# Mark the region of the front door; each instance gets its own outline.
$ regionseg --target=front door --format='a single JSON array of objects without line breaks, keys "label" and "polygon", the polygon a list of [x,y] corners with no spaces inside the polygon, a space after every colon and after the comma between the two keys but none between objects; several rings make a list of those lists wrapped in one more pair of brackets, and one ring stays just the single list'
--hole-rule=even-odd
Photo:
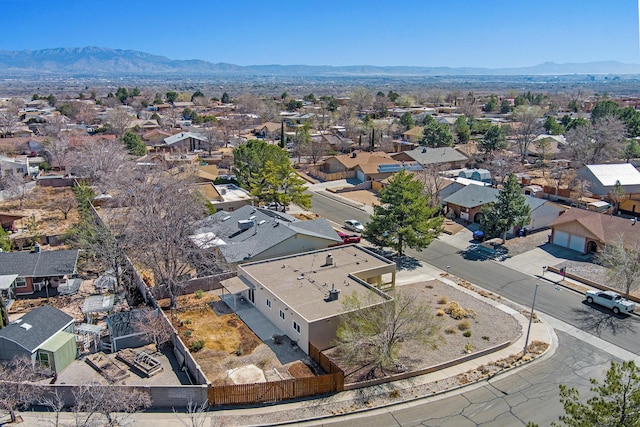
[{"label": "front door", "polygon": [[249,288],[251,289],[248,290],[248,298],[251,303],[255,305],[254,296],[254,289]]}]

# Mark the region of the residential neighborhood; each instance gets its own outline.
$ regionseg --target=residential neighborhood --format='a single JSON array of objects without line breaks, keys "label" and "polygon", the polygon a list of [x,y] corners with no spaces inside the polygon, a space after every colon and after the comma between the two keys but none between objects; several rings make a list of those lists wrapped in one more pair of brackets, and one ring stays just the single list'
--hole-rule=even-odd
[{"label": "residential neighborhood", "polygon": [[[584,64],[541,61],[540,66],[502,66],[495,61],[533,51],[530,33],[517,49],[504,37],[474,42],[479,55],[496,50],[491,67],[455,66],[452,52],[442,66],[397,65],[383,39],[381,7],[353,12],[353,5],[328,3],[297,24],[304,2],[289,11],[252,5],[252,33],[223,13],[232,4],[197,5],[216,17],[216,24],[194,22],[186,33],[174,30],[187,9],[172,10],[172,21],[134,3],[129,7],[148,30],[122,34],[119,22],[111,30],[129,47],[152,36],[160,41],[153,52],[95,47],[0,50],[0,425],[353,425],[635,425],[640,356],[640,261],[640,67],[615,61]],[[269,43],[293,64],[326,59],[311,33],[341,39],[330,48],[337,62],[327,65],[277,65]],[[195,59],[192,49],[225,51],[237,44],[251,54],[238,66],[221,56],[214,61]],[[433,24],[454,39],[473,30],[433,10]],[[386,38],[397,52],[423,42],[396,25]],[[355,56],[351,43],[370,54],[372,65],[339,65],[343,51]],[[67,27],[40,19],[18,33],[27,40],[51,26],[65,32]],[[426,45],[433,57],[454,47],[436,33]],[[174,59],[163,56],[168,32],[182,53]],[[478,13],[477,23],[506,29],[509,24]],[[399,22],[423,9],[425,5],[412,2]],[[549,32],[562,28],[547,11]],[[333,25],[346,11],[350,21]]]}]

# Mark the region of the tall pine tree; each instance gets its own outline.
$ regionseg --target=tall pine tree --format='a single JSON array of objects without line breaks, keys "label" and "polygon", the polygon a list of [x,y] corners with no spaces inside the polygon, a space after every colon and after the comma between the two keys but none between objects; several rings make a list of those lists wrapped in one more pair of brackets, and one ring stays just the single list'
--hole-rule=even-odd
[{"label": "tall pine tree", "polygon": [[503,187],[498,194],[496,202],[490,204],[484,205],[482,210],[483,216],[481,223],[481,228],[487,236],[495,236],[502,235],[503,243],[506,241],[506,233],[514,226],[523,227],[531,222],[531,212],[529,207],[518,183],[517,177],[512,173],[510,173]]}]

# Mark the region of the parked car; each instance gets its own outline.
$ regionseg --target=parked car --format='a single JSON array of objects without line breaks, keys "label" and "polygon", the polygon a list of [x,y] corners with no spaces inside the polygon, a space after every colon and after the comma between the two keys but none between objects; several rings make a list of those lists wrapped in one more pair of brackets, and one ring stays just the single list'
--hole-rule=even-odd
[{"label": "parked car", "polygon": [[345,223],[344,228],[352,231],[361,233],[364,231],[364,227],[359,221],[352,219],[348,220],[346,220]]},{"label": "parked car", "polygon": [[629,314],[633,312],[635,308],[635,302],[624,299],[619,293],[611,291],[595,291],[591,290],[586,293],[586,299],[589,304],[595,303],[610,309],[616,314],[621,313],[625,313]]},{"label": "parked car", "polygon": [[357,235],[350,235],[346,233],[339,231],[338,230],[338,234],[342,240],[344,244],[359,243],[360,243],[361,239],[361,237]]}]

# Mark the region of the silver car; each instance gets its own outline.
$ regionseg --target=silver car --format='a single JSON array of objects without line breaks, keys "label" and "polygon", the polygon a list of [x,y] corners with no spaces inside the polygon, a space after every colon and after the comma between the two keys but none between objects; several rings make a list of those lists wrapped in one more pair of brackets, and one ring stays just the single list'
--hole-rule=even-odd
[{"label": "silver car", "polygon": [[360,222],[356,220],[350,219],[351,220],[346,220],[345,223],[344,228],[352,231],[361,233],[364,231],[364,227]]}]

